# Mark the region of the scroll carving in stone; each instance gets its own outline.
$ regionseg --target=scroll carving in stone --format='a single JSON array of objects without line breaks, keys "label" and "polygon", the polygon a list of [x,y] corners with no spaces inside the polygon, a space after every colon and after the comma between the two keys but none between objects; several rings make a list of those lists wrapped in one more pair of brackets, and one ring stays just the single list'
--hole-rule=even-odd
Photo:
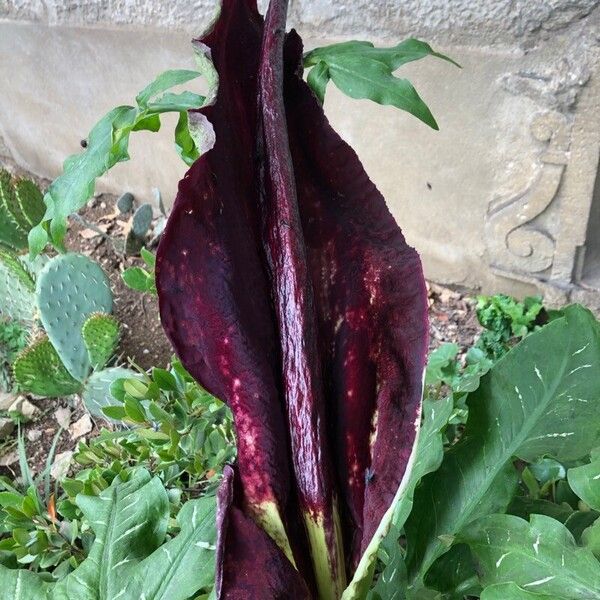
[{"label": "scroll carving in stone", "polygon": [[543,113],[536,116],[531,126],[532,135],[538,140],[549,144],[540,158],[541,167],[537,178],[526,189],[514,196],[495,199],[489,205],[485,223],[485,237],[492,265],[505,271],[527,273],[531,274],[543,272],[553,264],[555,241],[551,234],[532,222],[550,206],[557,194],[568,159],[568,153],[570,141],[570,129],[565,117],[557,113]]}]

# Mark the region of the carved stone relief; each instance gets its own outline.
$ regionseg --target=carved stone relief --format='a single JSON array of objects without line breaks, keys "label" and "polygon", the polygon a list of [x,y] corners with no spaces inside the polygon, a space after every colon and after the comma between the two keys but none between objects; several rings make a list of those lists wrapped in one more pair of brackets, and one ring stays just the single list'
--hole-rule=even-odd
[{"label": "carved stone relief", "polygon": [[568,159],[568,153],[570,142],[570,129],[567,119],[561,114],[554,112],[547,112],[536,115],[530,129],[533,137],[539,141],[547,143],[547,147],[541,155],[539,173],[535,180],[525,189],[513,196],[495,199],[489,204],[485,222],[485,237],[492,267],[505,271],[530,275],[541,274],[552,266],[555,251],[556,241],[552,234],[534,221],[552,204],[558,193]]}]

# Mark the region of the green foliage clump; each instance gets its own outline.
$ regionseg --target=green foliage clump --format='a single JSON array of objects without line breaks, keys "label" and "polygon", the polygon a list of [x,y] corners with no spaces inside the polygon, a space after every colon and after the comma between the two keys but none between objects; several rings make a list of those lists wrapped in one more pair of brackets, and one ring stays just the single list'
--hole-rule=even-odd
[{"label": "green foliage clump", "polygon": [[117,379],[110,388],[112,398],[119,403],[103,408],[103,413],[111,419],[122,421],[131,428],[115,432],[104,432],[86,445],[81,444],[74,460],[87,467],[106,468],[115,458],[124,464],[142,464],[160,476],[165,483],[193,493],[212,491],[225,464],[235,459],[235,441],[231,415],[227,406],[200,387],[185,370],[179,361],[174,361],[170,370],[155,368],[148,374],[143,374],[138,378]]},{"label": "green foliage clump", "polygon": [[478,320],[485,330],[481,335],[477,343],[477,347],[484,351],[489,358],[497,360],[507,352],[515,341],[523,338],[548,320],[548,316],[543,307],[542,298],[538,296],[527,297],[521,302],[512,297],[502,294],[491,296],[478,296],[476,309]]},{"label": "green foliage clump", "polygon": [[175,536],[186,521],[189,501],[214,495],[224,466],[235,458],[235,443],[231,414],[227,407],[200,387],[176,360],[170,370],[154,368],[149,375],[140,373],[138,378],[118,378],[112,384],[112,406],[105,409],[108,414],[126,424],[127,428],[114,431],[102,430],[99,436],[87,442],[81,442],[73,455],[74,475],[63,478],[50,490],[49,469],[54,454],[51,450],[46,471],[35,481],[26,464],[22,437],[20,441],[22,488],[7,479],[0,480],[0,536],[0,563],[13,569],[26,567],[54,580],[62,580],[90,556],[97,530],[81,502],[81,498],[105,497],[112,487],[136,477],[140,471],[152,473],[166,495],[168,516],[165,532],[168,538]]}]

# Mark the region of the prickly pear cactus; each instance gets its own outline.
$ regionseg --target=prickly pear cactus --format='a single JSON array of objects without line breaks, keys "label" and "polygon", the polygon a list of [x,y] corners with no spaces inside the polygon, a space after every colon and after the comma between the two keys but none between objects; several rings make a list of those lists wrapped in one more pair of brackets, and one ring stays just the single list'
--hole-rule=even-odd
[{"label": "prickly pear cactus", "polygon": [[119,341],[119,324],[116,318],[112,315],[101,313],[94,313],[85,322],[82,328],[82,334],[92,368],[96,370],[102,369],[114,355]]},{"label": "prickly pear cactus", "polygon": [[140,377],[139,373],[123,367],[113,367],[92,373],[83,390],[82,398],[87,409],[93,416],[101,417],[109,421],[114,421],[106,416],[102,411],[103,407],[120,404],[111,396],[110,389],[112,383],[118,379],[125,378]]},{"label": "prickly pear cactus", "polygon": [[23,216],[27,223],[28,229],[35,227],[42,219],[45,213],[46,208],[43,199],[43,195],[41,191],[33,181],[26,179],[20,179],[15,184],[15,193],[17,198],[18,204]]},{"label": "prickly pear cactus", "polygon": [[0,316],[26,323],[33,321],[36,309],[35,284],[32,274],[25,266],[23,260],[13,252],[5,248],[0,248]]},{"label": "prickly pear cactus", "polygon": [[57,352],[45,335],[20,353],[13,364],[13,376],[20,389],[43,397],[59,397],[76,393],[81,390],[82,384],[73,378],[65,368]]},{"label": "prickly pear cactus", "polygon": [[42,194],[34,183],[28,180],[21,180],[15,183],[9,173],[4,170],[0,170],[0,242],[16,250],[23,250],[27,248],[27,237],[31,228],[39,223],[45,211]]},{"label": "prickly pear cactus", "polygon": [[151,205],[146,203],[138,207],[133,216],[132,227],[133,233],[138,237],[143,238],[147,233],[152,223],[153,213]]},{"label": "prickly pear cactus", "polygon": [[97,312],[108,313],[112,312],[112,297],[107,276],[97,263],[80,254],[69,253],[55,257],[49,261],[39,274],[36,287],[36,293],[40,319],[49,338],[70,374],[79,381],[84,381],[91,370],[91,365],[81,329],[90,315]]},{"label": "prickly pear cactus", "polygon": [[141,205],[135,212],[132,218],[132,226],[126,238],[125,249],[126,253],[132,255],[139,253],[144,244],[145,237],[152,223],[153,213],[151,205],[147,203]]},{"label": "prickly pear cactus", "polygon": [[126,214],[132,211],[134,199],[133,195],[129,192],[126,192],[120,196],[117,201],[116,205],[121,214]]}]

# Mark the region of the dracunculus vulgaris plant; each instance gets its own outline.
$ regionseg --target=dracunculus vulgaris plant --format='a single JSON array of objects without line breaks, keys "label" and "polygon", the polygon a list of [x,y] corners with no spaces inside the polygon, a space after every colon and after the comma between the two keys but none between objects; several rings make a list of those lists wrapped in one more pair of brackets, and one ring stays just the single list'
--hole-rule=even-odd
[{"label": "dracunculus vulgaris plant", "polygon": [[228,403],[234,415],[238,444],[237,465],[227,469],[219,492],[216,590],[218,598],[243,599],[353,597],[391,520],[395,500],[402,492],[412,464],[421,411],[422,380],[427,348],[427,314],[426,291],[419,255],[406,242],[384,200],[366,174],[354,151],[332,130],[316,97],[302,79],[302,41],[295,31],[285,32],[287,0],[272,0],[264,20],[252,0],[223,0],[221,12],[210,33],[196,42],[201,51],[209,52],[220,78],[215,103],[199,110],[195,117],[213,124],[215,146],[196,161],[179,185],[179,192],[157,255],[157,282],[162,322],[182,362],[204,387]]}]

